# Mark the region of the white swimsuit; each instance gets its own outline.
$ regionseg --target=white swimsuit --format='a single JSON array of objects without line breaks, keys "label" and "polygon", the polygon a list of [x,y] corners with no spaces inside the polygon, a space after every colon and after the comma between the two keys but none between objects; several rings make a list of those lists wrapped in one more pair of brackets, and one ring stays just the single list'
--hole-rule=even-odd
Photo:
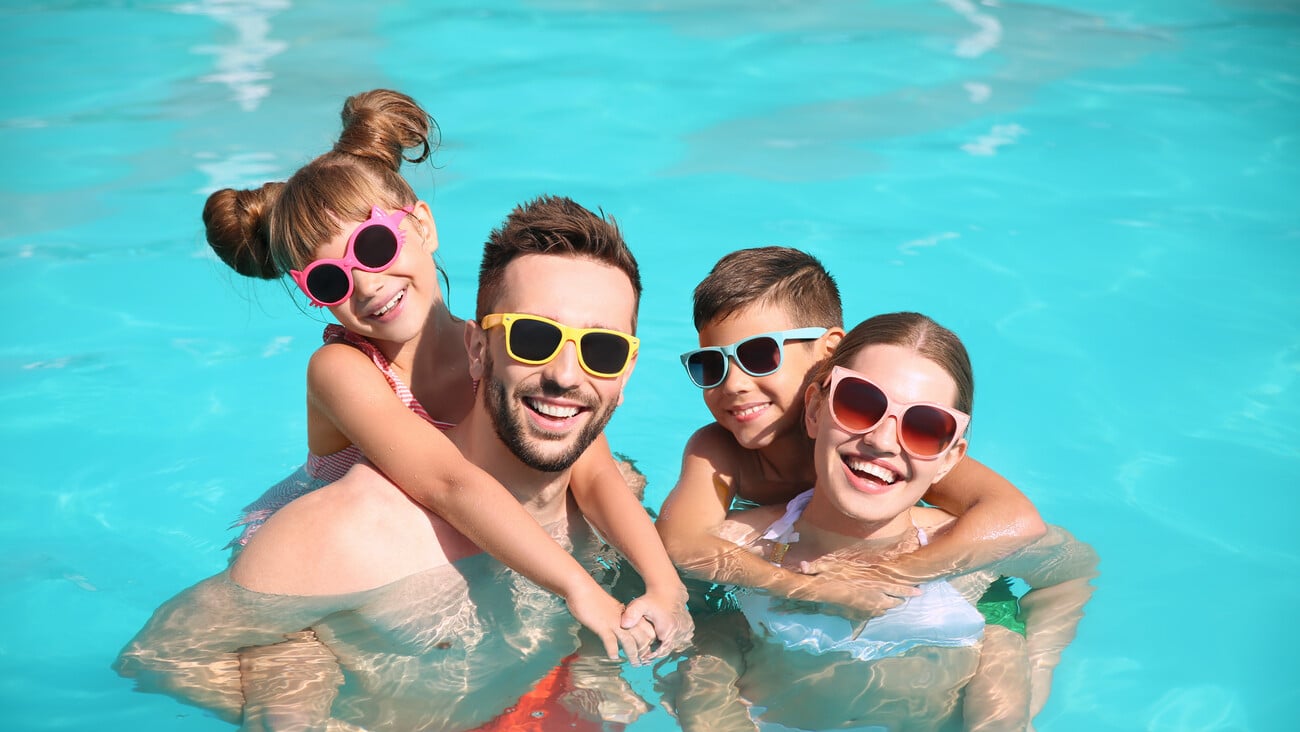
[{"label": "white swimsuit", "polygon": [[[985,623],[982,614],[946,581],[936,581],[919,585],[922,593],[870,620],[855,638],[856,626],[842,617],[826,614],[787,612],[773,608],[773,597],[763,592],[739,592],[737,599],[756,636],[785,646],[815,654],[842,652],[864,661],[899,655],[917,646],[935,646],[952,647],[973,645],[981,640]],[[813,495],[810,489],[790,501],[784,515],[770,526],[761,538],[786,543],[798,538],[792,528]],[[917,526],[921,546],[928,543],[928,536]]]}]

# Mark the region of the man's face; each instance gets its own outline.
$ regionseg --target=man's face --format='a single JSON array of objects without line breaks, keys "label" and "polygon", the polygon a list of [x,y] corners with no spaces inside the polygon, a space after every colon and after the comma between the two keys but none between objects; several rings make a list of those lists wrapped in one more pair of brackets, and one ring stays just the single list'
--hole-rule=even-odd
[{"label": "man's face", "polygon": [[[480,333],[476,341],[483,369],[481,382],[486,406],[497,435],[523,463],[536,470],[552,472],[566,471],[601,433],[619,402],[632,366],[616,378],[593,377],[581,367],[574,342],[565,342],[556,358],[542,365],[521,364],[508,356],[503,326]],[[572,327],[610,329],[630,334],[635,314],[635,294],[627,275],[615,267],[575,256],[529,254],[512,261],[506,268],[501,297],[494,309],[499,313],[518,313],[541,316]]]}]

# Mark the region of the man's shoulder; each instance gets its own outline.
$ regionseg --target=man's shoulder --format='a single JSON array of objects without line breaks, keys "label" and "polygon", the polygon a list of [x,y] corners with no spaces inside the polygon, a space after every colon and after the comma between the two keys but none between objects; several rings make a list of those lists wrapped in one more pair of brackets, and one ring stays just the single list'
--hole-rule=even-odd
[{"label": "man's shoulder", "polygon": [[353,468],[342,479],[295,500],[274,514],[249,542],[231,567],[231,577],[243,587],[264,593],[298,595],[333,595],[372,589],[444,562],[436,532],[431,529],[431,516],[372,466],[361,464]]}]

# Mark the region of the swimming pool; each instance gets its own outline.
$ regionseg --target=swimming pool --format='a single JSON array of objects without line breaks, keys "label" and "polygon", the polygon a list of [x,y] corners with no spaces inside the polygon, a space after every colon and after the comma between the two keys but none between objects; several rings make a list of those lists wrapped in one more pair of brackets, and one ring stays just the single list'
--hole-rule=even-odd
[{"label": "swimming pool", "polygon": [[[1300,551],[1285,522],[1299,514],[1300,219],[1297,215],[1300,15],[1284,0],[1035,3],[936,1],[786,3],[594,2],[374,3],[202,0],[103,7],[70,2],[4,9],[0,243],[10,335],[3,349],[0,427],[8,456],[0,566],[7,630],[0,641],[0,701],[5,729],[225,729],[229,727],[162,696],[135,694],[108,664],[161,600],[223,566],[227,524],[244,503],[303,459],[303,368],[320,332],[275,285],[240,281],[208,254],[197,215],[209,190],[281,178],[331,143],[342,98],[380,85],[409,92],[433,111],[445,134],[437,170],[412,176],[437,215],[454,312],[470,313],[480,242],[515,202],[545,191],[614,213],[643,264],[642,359],[609,434],[650,475],[647,502],[656,506],[673,484],[682,441],[708,415],[675,356],[693,343],[688,293],[723,252],[773,242],[812,250],[839,276],[850,321],[884,310],[919,309],[955,329],[970,345],[980,385],[972,452],[1018,484],[1045,514],[1099,549],[1104,571],[1077,640],[1066,653],[1039,730],[1269,730],[1297,720],[1291,677]],[[633,724],[635,731],[675,728],[661,709]]]}]

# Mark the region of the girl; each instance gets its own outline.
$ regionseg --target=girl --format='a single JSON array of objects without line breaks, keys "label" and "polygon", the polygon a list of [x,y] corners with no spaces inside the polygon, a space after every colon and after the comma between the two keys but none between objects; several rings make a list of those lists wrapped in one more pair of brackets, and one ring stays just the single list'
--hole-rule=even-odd
[{"label": "girl", "polygon": [[574,616],[601,637],[612,656],[617,654],[616,640],[634,662],[651,641],[640,621],[649,620],[665,651],[689,638],[691,623],[684,607],[685,592],[647,515],[629,489],[602,436],[575,466],[572,490],[584,514],[646,579],[647,591],[624,610],[531,517],[499,483],[464,458],[438,429],[457,422],[470,409],[477,388],[469,376],[463,321],[451,314],[441,294],[433,255],[439,243],[432,213],[399,172],[403,161],[426,161],[436,143],[434,120],[407,95],[377,89],[348,98],[342,110],[343,130],[333,150],[313,160],[284,183],[268,183],[256,190],[220,190],[209,197],[203,215],[209,243],[220,258],[241,274],[271,279],[288,274],[315,306],[328,308],[339,324],[326,326],[323,345],[310,359],[307,376],[308,462],[248,507],[239,523],[246,528],[235,543],[242,546],[268,516],[293,499],[338,478],[364,456],[414,499],[445,519],[504,564],[565,599]]},{"label": "girl", "polygon": [[[1044,704],[1061,651],[1074,635],[1095,572],[1096,554],[1057,527],[1040,541],[978,573],[961,575],[972,568],[955,566],[953,579],[923,583],[918,595],[862,625],[806,607],[792,609],[766,593],[743,592],[736,597],[742,616],[739,632],[699,633],[699,654],[686,661],[676,707],[686,729],[755,729],[755,719],[807,728],[935,729],[962,721],[964,727],[1023,729]],[[815,487],[783,506],[768,506],[735,513],[722,525],[723,536],[778,567],[797,568],[813,562],[847,564],[874,563],[910,553],[951,529],[956,517],[939,509],[917,505],[922,495],[964,457],[973,396],[973,377],[966,351],[956,336],[922,314],[900,313],[873,317],[847,333],[805,390],[804,430],[814,441]],[[992,635],[1011,632],[986,623],[973,604],[999,573],[1024,579],[1032,588],[1022,599],[1026,636],[1024,646]],[[709,620],[719,626],[735,613]]]}]

